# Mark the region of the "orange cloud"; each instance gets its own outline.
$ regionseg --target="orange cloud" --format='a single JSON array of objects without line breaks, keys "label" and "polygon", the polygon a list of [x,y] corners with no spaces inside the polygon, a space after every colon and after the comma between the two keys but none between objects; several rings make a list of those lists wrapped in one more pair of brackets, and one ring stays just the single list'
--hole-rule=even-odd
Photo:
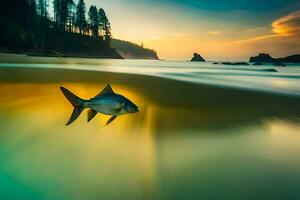
[{"label": "orange cloud", "polygon": [[298,11],[291,13],[276,20],[272,23],[273,31],[275,33],[279,35],[280,36],[295,36],[300,37],[300,10],[298,10]]},{"label": "orange cloud", "polygon": [[[300,36],[300,10],[297,11],[289,14],[285,16],[281,17],[276,20],[271,24],[272,28],[272,32],[244,39],[233,41],[233,43],[240,44],[253,44],[257,46],[258,47],[262,45],[260,44],[264,44],[263,47],[266,48],[266,44],[275,46],[280,43],[281,45],[285,44],[286,48],[296,41],[294,40],[298,40]],[[255,32],[260,30],[260,28],[256,28],[258,29],[252,29],[251,32]]]},{"label": "orange cloud", "polygon": [[300,53],[300,47],[299,43],[300,35],[300,10],[279,18],[274,21],[268,26],[261,27],[245,30],[240,36],[232,37],[228,37],[228,32],[226,35],[226,30],[206,32],[199,32],[193,33],[193,32],[169,35],[157,38],[154,40],[149,40],[145,42],[147,46],[158,50],[159,56],[162,58],[175,59],[189,59],[194,52],[198,52],[208,60],[246,60],[251,56],[255,55],[260,52],[267,52],[276,57],[280,57]]},{"label": "orange cloud", "polygon": [[234,42],[241,43],[245,43],[254,42],[258,41],[263,40],[274,38],[280,37],[276,34],[266,34],[268,35],[263,35],[250,38],[241,40],[234,41]]}]

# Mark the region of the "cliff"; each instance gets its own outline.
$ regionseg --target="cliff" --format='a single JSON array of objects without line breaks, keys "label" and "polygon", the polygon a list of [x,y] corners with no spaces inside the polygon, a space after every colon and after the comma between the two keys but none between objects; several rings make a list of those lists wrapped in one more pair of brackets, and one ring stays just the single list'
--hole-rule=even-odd
[{"label": "cliff", "polygon": [[112,47],[116,49],[119,54],[124,58],[129,59],[146,59],[159,60],[159,58],[155,50],[149,49],[133,43],[128,41],[125,41],[117,39],[112,39],[111,44]]}]

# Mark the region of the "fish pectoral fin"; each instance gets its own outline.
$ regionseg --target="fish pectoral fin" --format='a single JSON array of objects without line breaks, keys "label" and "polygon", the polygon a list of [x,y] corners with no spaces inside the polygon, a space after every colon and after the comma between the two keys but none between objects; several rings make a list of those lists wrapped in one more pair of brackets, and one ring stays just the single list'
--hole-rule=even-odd
[{"label": "fish pectoral fin", "polygon": [[92,109],[89,109],[87,113],[88,116],[87,121],[88,122],[90,122],[96,115],[97,113],[98,112]]},{"label": "fish pectoral fin", "polygon": [[117,116],[112,116],[107,122],[105,126],[109,125],[111,122],[117,118]]}]

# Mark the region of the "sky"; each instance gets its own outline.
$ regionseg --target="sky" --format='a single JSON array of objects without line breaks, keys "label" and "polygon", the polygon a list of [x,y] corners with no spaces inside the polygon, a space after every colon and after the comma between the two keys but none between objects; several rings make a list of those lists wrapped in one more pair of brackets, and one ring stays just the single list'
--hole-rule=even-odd
[{"label": "sky", "polygon": [[106,12],[112,26],[112,33],[114,38],[126,40],[139,44],[143,43],[145,47],[155,49],[158,53],[159,57],[163,59],[180,60],[189,60],[194,52],[199,53],[208,60],[248,60],[250,56],[253,56],[261,52],[268,53],[275,57],[280,57],[300,53],[300,0],[190,0],[85,0],[87,9],[87,11],[90,5],[96,5],[98,8],[102,7]]}]

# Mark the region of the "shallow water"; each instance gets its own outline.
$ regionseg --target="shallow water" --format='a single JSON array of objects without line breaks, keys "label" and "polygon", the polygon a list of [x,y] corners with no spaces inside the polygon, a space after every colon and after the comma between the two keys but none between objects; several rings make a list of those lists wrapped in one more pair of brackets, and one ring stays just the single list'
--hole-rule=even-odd
[{"label": "shallow water", "polygon": [[[68,58],[39,58],[18,56],[20,57],[0,57],[0,199],[117,199],[241,199],[300,199],[300,173],[300,66],[284,68],[243,66],[236,67],[198,63],[159,61],[74,59]],[[64,126],[73,108],[61,93],[59,87],[64,86],[83,98],[90,98],[103,89],[108,81],[116,92],[125,95],[140,107],[141,112],[119,117],[107,127],[103,127],[108,117],[99,115],[88,125],[85,111],[75,123],[68,127]],[[269,72],[265,70],[274,68],[279,72]]]}]

